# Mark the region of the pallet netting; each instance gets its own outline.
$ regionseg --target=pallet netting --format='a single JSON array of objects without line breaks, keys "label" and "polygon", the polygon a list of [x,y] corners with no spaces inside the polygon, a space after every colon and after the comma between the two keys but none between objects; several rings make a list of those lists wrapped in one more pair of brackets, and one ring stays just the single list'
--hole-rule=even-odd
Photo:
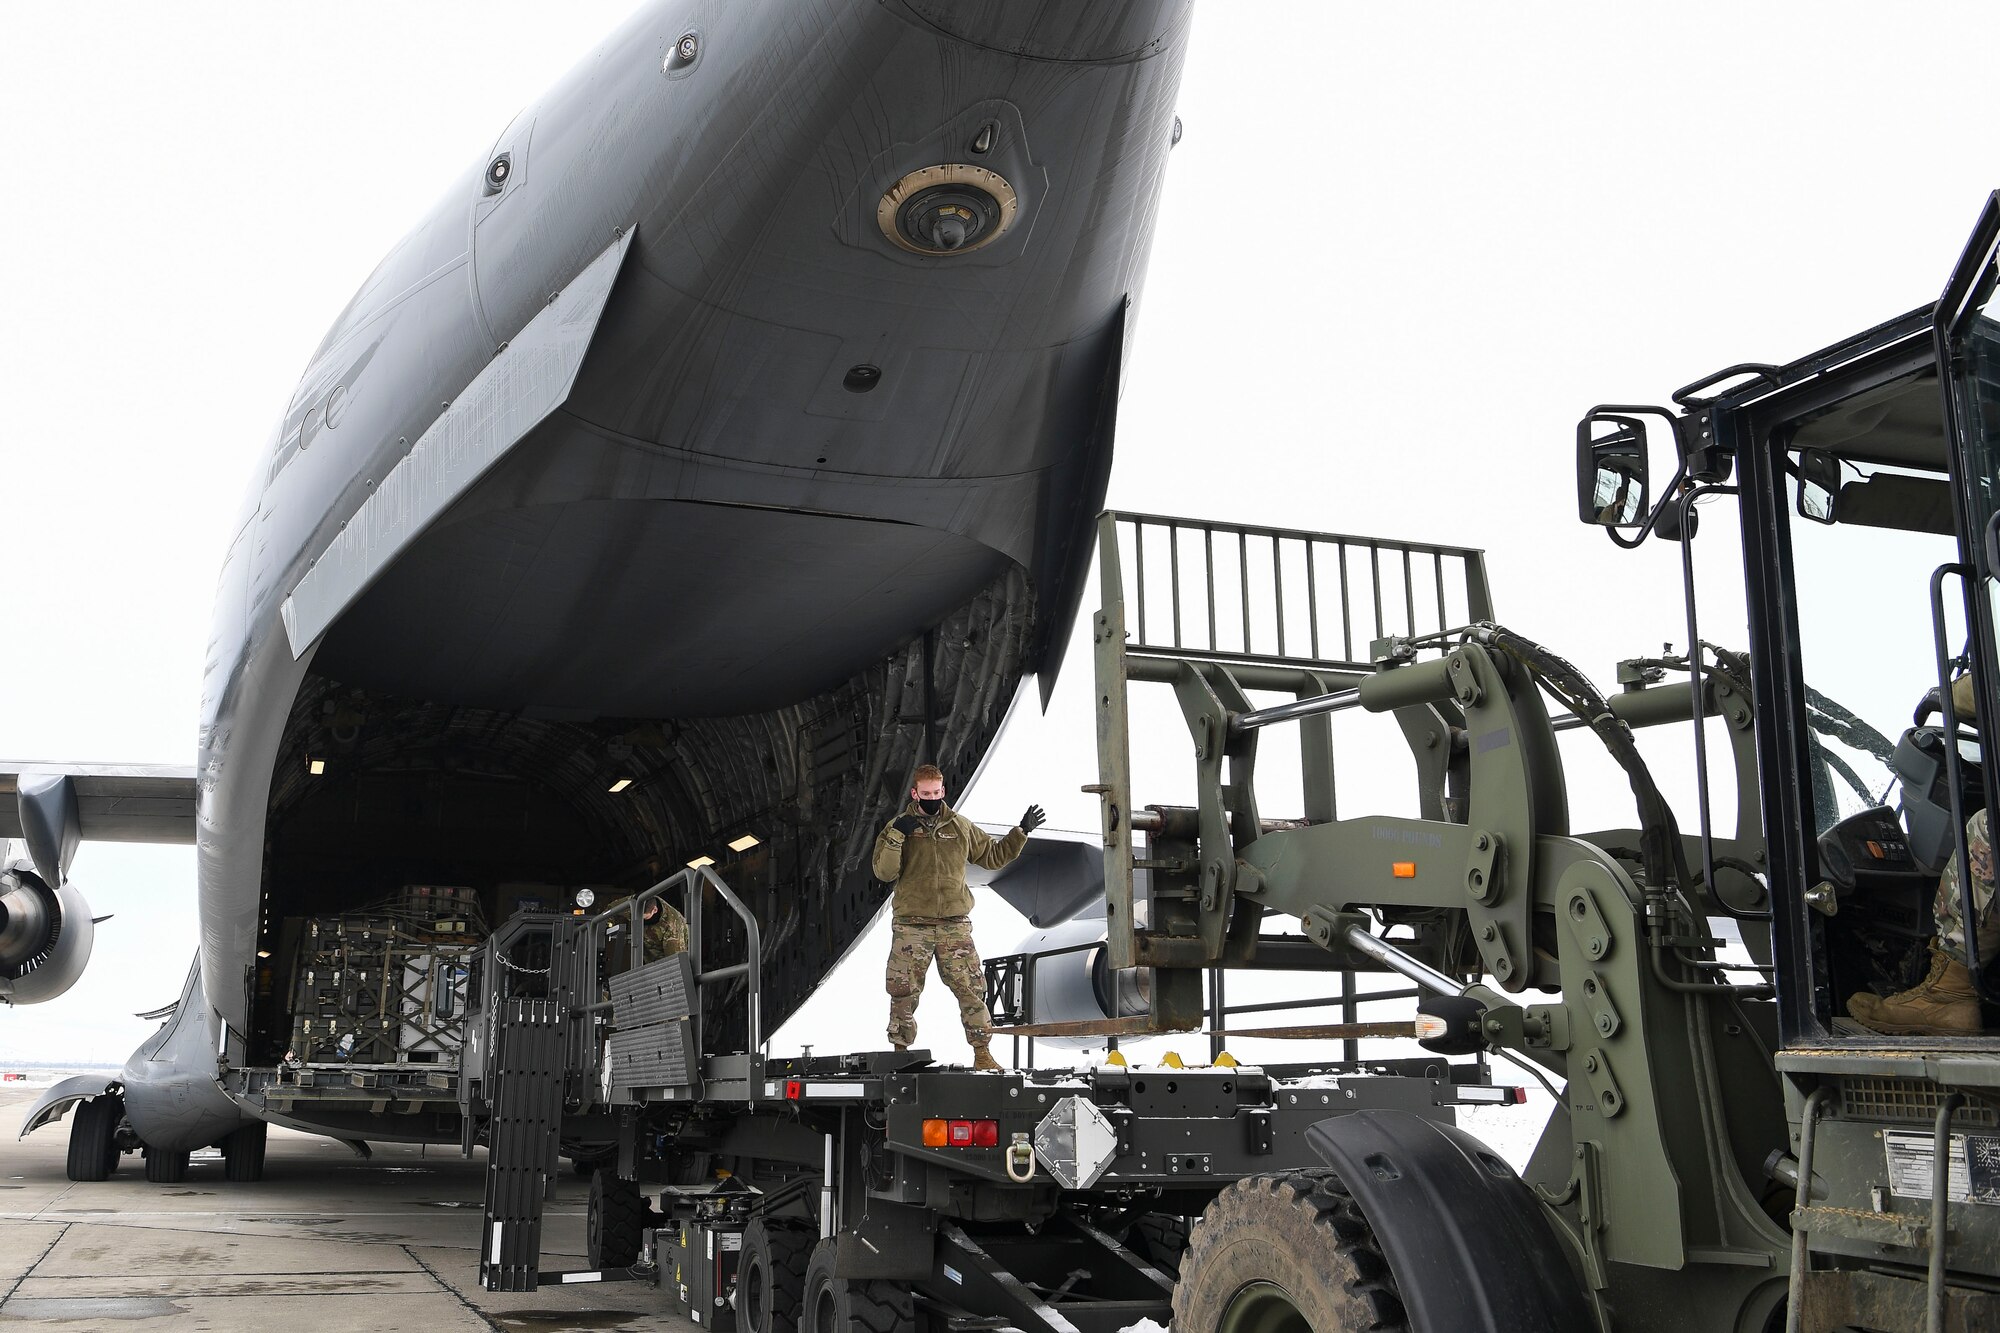
[{"label": "pallet netting", "polygon": [[293,976],[292,1038],[288,1063],[310,1067],[356,1066],[454,1066],[463,1041],[463,1014],[472,963],[488,931],[477,897],[468,889],[413,886],[392,897],[347,914],[309,919],[302,930]]}]

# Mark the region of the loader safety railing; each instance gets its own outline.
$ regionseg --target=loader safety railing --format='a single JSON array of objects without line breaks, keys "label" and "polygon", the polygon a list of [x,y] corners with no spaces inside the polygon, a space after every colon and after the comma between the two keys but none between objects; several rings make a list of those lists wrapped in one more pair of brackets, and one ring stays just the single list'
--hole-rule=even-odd
[{"label": "loader safety railing", "polygon": [[[645,907],[655,900],[678,906],[686,922],[694,994],[689,1008],[691,1069],[698,1071],[706,1046],[709,999],[732,990],[740,994],[745,1012],[746,1053],[760,1053],[765,1039],[762,1026],[761,927],[754,914],[709,866],[686,868],[592,915],[541,912],[516,914],[493,933],[479,961],[468,1025],[478,1031],[459,1089],[469,1146],[474,1124],[494,1097],[485,1056],[497,1047],[497,1027],[517,999],[549,1000],[557,1006],[564,1099],[571,1106],[595,1105],[601,1093],[610,976],[645,966]],[[742,924],[745,950],[741,961],[711,966],[705,906],[711,891]]]},{"label": "loader safety railing", "polygon": [[[710,988],[741,978],[746,1012],[746,1054],[762,1050],[761,981],[761,929],[756,917],[710,866],[702,865],[677,872],[640,893],[580,922],[587,952],[594,954],[601,943],[608,954],[611,944],[609,932],[614,925],[624,928],[630,971],[645,965],[644,908],[652,901],[668,902],[668,894],[677,892],[687,926],[688,946],[699,996],[705,998]],[[711,889],[743,924],[747,946],[745,961],[711,968],[706,957],[705,888]],[[693,1012],[695,1050],[705,1051],[703,1022],[706,1004],[697,1002]],[[579,1017],[609,1010],[609,1000],[582,1007]]]}]

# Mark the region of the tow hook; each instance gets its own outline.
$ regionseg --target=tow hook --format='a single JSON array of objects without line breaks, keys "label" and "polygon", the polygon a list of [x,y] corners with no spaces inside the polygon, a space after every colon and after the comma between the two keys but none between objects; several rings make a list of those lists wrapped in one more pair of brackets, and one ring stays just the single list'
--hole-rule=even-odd
[{"label": "tow hook", "polygon": [[1034,1150],[1028,1134],[1015,1132],[1005,1154],[1005,1165],[1009,1178],[1019,1183],[1026,1183],[1033,1179],[1035,1168]]}]

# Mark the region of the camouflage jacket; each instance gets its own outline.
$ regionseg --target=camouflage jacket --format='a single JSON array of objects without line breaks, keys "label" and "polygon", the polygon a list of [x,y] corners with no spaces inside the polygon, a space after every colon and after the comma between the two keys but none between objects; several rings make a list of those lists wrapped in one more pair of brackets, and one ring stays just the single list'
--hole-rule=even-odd
[{"label": "camouflage jacket", "polygon": [[688,952],[688,926],[684,917],[676,908],[662,901],[659,912],[644,925],[644,960],[650,963],[672,954]]},{"label": "camouflage jacket", "polygon": [[968,862],[996,871],[1017,858],[1028,837],[1018,826],[997,841],[946,805],[934,816],[925,816],[913,800],[902,813],[916,816],[920,822],[907,838],[890,823],[877,837],[873,854],[873,871],[877,878],[894,884],[894,915],[896,919],[960,917],[969,913],[974,902],[965,877]]},{"label": "camouflage jacket", "polygon": [[[643,962],[650,963],[672,954],[688,951],[688,925],[682,913],[662,899],[654,899],[659,905],[659,912],[643,923],[642,936],[644,941]],[[631,901],[630,894],[606,904],[605,908],[622,907]],[[628,918],[620,917],[620,926]]]}]

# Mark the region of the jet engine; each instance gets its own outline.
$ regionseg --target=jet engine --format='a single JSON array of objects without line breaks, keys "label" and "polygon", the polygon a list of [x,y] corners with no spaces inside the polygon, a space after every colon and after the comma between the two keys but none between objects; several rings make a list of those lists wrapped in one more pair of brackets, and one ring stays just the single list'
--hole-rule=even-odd
[{"label": "jet engine", "polygon": [[[1104,943],[1106,920],[1101,915],[1075,918],[1027,936],[1010,957],[991,960],[1000,970],[1001,999],[1018,1022],[1038,1024],[1097,1021],[1143,1015],[1150,1007],[1150,971],[1142,968],[1120,972],[1110,968]],[[1103,1046],[1104,1037],[1040,1038],[1036,1040],[1074,1046]]]},{"label": "jet engine", "polygon": [[0,1003],[19,1005],[43,1003],[64,994],[82,974],[92,951],[95,924],[83,896],[70,884],[52,889],[25,861],[13,861],[0,870]]}]

